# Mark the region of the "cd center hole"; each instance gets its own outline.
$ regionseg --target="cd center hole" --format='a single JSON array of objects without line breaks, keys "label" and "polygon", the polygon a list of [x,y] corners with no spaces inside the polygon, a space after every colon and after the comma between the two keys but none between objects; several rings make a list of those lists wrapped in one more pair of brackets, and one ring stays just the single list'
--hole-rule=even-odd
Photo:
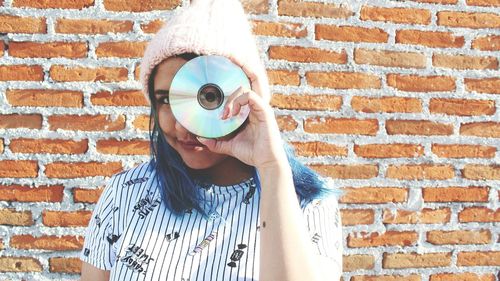
[{"label": "cd center hole", "polygon": [[208,102],[212,102],[215,101],[216,97],[216,94],[213,92],[209,92],[207,93],[206,93],[205,97]]}]

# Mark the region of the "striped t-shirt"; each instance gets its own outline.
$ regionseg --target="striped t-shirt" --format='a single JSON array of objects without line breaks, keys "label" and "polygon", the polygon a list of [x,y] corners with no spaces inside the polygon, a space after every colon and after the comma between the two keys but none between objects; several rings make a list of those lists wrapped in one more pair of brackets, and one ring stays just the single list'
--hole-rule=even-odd
[{"label": "striped t-shirt", "polygon": [[[80,259],[101,269],[110,270],[110,280],[194,281],[217,280],[259,280],[259,204],[260,194],[252,179],[230,186],[199,186],[204,198],[212,203],[210,219],[206,219],[194,209],[186,212],[181,216],[177,216],[170,212],[162,202],[155,172],[149,162],[112,176],[96,204],[92,217],[86,230],[84,246],[80,254]],[[335,262],[339,273],[342,269],[342,246],[340,218],[336,197],[332,196],[324,200],[315,200],[303,207],[303,211],[311,239],[317,254],[330,258]]]}]

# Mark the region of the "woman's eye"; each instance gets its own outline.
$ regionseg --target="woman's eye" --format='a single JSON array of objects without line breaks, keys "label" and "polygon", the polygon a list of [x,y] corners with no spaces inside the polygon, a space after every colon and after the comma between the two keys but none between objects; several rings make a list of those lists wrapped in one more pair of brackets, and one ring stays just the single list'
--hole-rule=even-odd
[{"label": "woman's eye", "polygon": [[162,96],[158,98],[157,101],[160,104],[169,104],[168,96]]}]

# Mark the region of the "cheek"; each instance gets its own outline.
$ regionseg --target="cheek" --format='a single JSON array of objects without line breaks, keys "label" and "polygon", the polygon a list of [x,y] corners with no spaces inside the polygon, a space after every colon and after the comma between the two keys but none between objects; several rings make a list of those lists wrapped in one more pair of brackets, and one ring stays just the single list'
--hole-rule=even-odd
[{"label": "cheek", "polygon": [[175,121],[174,117],[172,113],[169,109],[160,109],[158,112],[159,123],[160,127],[164,133],[169,134],[173,133],[175,129]]}]

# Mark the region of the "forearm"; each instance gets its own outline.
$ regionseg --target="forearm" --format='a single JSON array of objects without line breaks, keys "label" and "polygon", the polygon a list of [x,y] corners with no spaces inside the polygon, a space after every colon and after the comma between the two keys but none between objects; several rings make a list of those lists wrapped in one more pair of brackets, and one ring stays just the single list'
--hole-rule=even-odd
[{"label": "forearm", "polygon": [[260,280],[267,281],[281,280],[288,281],[319,280],[318,272],[315,268],[315,257],[312,250],[312,245],[294,188],[292,174],[287,162],[285,160],[286,165],[263,168],[258,170],[261,182],[260,217],[260,250]]}]

